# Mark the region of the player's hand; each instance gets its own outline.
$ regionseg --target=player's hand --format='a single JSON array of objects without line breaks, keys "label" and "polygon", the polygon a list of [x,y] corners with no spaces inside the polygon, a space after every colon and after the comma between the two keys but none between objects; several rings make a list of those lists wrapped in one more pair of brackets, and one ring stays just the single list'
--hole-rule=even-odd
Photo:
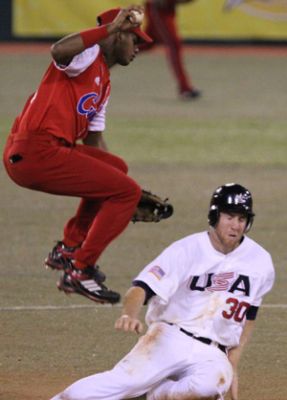
[{"label": "player's hand", "polygon": [[132,11],[137,11],[143,14],[144,10],[143,6],[139,6],[134,5],[136,6],[131,6],[122,9],[113,21],[114,22],[110,23],[108,29],[109,33],[113,33],[121,31],[126,31],[139,26],[141,24],[137,23],[133,23]]},{"label": "player's hand", "polygon": [[140,320],[136,319],[138,318],[133,318],[125,314],[118,318],[115,323],[115,329],[120,330],[122,330],[126,332],[133,332],[138,334],[142,333],[143,329],[143,325]]}]

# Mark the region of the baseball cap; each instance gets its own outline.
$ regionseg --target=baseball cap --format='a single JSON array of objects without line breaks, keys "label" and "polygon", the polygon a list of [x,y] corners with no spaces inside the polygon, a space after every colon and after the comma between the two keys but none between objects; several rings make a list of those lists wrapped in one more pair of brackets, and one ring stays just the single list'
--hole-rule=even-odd
[{"label": "baseball cap", "polygon": [[[105,25],[110,23],[114,20],[121,10],[121,8],[115,8],[105,11],[97,16],[97,20],[99,25]],[[142,42],[146,42],[149,43],[153,42],[153,39],[143,31],[141,30],[139,26],[134,28],[130,29],[130,31],[135,33],[140,39]]]}]

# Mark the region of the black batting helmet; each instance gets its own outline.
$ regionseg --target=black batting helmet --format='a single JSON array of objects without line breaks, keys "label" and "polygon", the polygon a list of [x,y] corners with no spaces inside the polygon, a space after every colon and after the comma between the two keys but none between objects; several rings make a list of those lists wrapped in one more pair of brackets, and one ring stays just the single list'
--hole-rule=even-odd
[{"label": "black batting helmet", "polygon": [[233,183],[229,183],[224,185],[217,188],[214,192],[211,199],[209,208],[208,219],[209,225],[214,227],[217,223],[219,219],[220,212],[230,212],[235,213],[242,214],[247,216],[247,222],[245,232],[247,232],[251,228],[253,221],[255,215],[252,208],[253,203],[251,194],[248,189],[238,184]]}]

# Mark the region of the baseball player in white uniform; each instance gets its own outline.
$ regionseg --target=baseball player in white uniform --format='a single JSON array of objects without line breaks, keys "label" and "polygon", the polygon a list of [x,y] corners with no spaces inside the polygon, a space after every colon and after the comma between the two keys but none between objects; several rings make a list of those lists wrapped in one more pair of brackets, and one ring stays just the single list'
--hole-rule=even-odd
[{"label": "baseball player in white uniform", "polygon": [[115,324],[117,329],[139,333],[143,332],[143,325],[139,318],[140,311],[144,303],[148,305],[146,316],[147,330],[134,347],[112,370],[86,377],[76,382],[51,400],[117,400],[137,397],[146,393],[148,400],[218,400],[222,400],[230,388],[231,400],[238,400],[238,387],[237,368],[242,351],[252,333],[257,312],[263,297],[272,287],[274,280],[274,270],[270,254],[254,241],[245,235],[251,227],[254,218],[251,193],[240,184],[227,184],[218,188],[212,195],[208,217],[209,223],[209,231],[193,234],[173,243],[139,273],[125,297],[122,314]]}]

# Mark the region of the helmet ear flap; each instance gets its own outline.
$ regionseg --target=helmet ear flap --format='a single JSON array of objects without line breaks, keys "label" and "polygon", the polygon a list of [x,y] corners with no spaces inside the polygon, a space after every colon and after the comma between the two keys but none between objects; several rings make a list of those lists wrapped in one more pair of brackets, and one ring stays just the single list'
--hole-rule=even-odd
[{"label": "helmet ear flap", "polygon": [[254,215],[248,215],[247,223],[246,224],[245,233],[246,233],[251,229],[254,219]]},{"label": "helmet ear flap", "polygon": [[210,208],[208,215],[208,222],[210,226],[215,227],[216,223],[217,224],[219,217],[219,211],[217,206],[216,205],[212,205]]}]

